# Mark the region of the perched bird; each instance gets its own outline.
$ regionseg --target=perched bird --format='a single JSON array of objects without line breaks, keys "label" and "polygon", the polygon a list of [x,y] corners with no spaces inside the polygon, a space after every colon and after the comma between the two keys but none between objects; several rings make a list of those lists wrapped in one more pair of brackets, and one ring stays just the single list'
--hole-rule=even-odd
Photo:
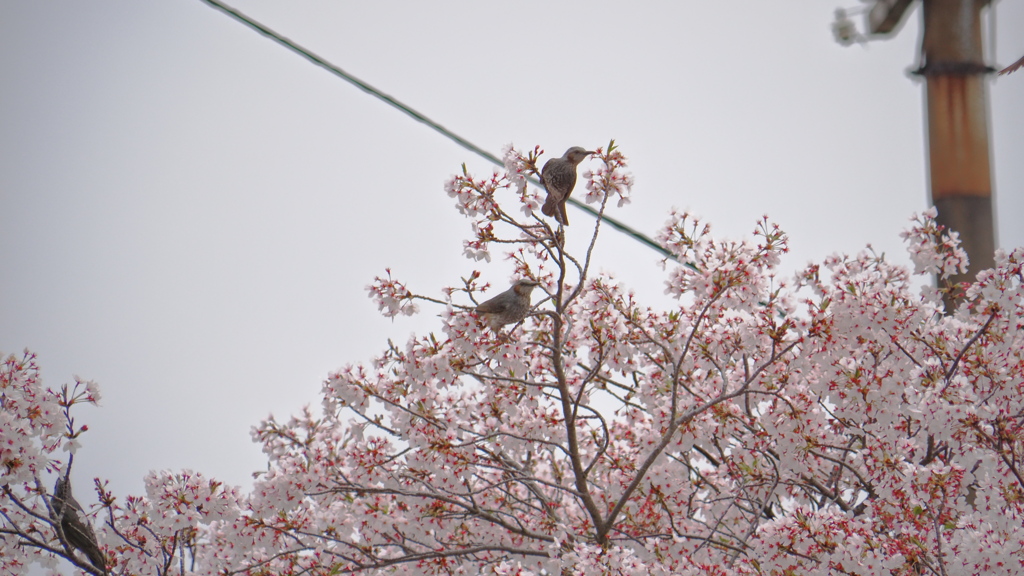
[{"label": "perched bird", "polygon": [[502,326],[523,320],[529,312],[531,305],[531,291],[540,283],[527,279],[520,279],[512,285],[510,289],[478,305],[476,311],[493,331],[498,332]]},{"label": "perched bird", "polygon": [[75,499],[72,494],[68,470],[65,474],[58,476],[51,502],[52,513],[51,518],[55,525],[59,522],[61,529],[68,544],[84,554],[92,565],[103,572],[107,573],[106,560],[103,553],[100,549],[97,538],[90,524],[82,507]]},{"label": "perched bird", "polygon": [[573,190],[577,179],[576,171],[578,164],[588,156],[596,153],[577,146],[568,149],[561,158],[554,158],[547,161],[544,166],[541,173],[541,180],[546,189],[548,194],[542,209],[542,213],[548,216],[554,216],[557,221],[564,225],[568,225],[566,213],[566,202]]},{"label": "perched bird", "polygon": [[1023,57],[1017,61],[999,72],[999,75],[1003,75],[1015,72],[1015,71],[1024,67],[1024,57]]}]

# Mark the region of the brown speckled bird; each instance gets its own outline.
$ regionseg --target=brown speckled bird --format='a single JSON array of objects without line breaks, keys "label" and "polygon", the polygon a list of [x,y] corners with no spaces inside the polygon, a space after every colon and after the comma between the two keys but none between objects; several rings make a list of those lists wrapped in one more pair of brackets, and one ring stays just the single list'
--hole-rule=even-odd
[{"label": "brown speckled bird", "polygon": [[52,512],[51,518],[56,526],[58,522],[68,544],[73,548],[85,554],[91,564],[102,572],[107,574],[106,560],[100,548],[94,531],[83,509],[72,494],[68,469],[66,473],[58,476],[51,502]]},{"label": "brown speckled bird", "polygon": [[528,279],[520,279],[512,285],[510,289],[478,305],[476,311],[493,331],[498,332],[502,326],[523,320],[529,312],[531,305],[531,292],[539,283]]},{"label": "brown speckled bird", "polygon": [[567,226],[566,203],[575,186],[577,178],[577,167],[587,156],[596,153],[577,146],[568,149],[561,158],[555,158],[547,161],[542,169],[541,180],[546,189],[548,194],[542,209],[542,213],[548,216],[554,216],[557,221]]}]

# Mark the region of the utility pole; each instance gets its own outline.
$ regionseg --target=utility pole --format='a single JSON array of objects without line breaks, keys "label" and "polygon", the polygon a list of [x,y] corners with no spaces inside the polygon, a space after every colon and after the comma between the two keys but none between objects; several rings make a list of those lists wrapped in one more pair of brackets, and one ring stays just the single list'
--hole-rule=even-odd
[{"label": "utility pole", "polygon": [[[970,261],[969,272],[951,278],[954,283],[973,281],[978,271],[994,266],[995,241],[988,118],[987,75],[995,71],[984,62],[982,23],[982,10],[990,4],[990,0],[919,0],[923,13],[922,58],[921,67],[913,73],[924,78],[927,128],[930,201],[938,211],[937,222],[958,234]],[[867,32],[876,36],[894,33],[915,0],[876,0],[867,13]],[[947,310],[952,311],[952,299],[947,299]]]},{"label": "utility pole", "polygon": [[930,187],[931,199],[938,211],[937,222],[959,233],[962,245],[970,260],[970,271],[953,278],[953,282],[973,281],[977,272],[994,266],[995,240],[988,117],[987,75],[995,71],[984,63],[981,13],[991,0],[922,0],[924,31],[922,44],[923,64],[916,73],[925,78],[928,128]]}]

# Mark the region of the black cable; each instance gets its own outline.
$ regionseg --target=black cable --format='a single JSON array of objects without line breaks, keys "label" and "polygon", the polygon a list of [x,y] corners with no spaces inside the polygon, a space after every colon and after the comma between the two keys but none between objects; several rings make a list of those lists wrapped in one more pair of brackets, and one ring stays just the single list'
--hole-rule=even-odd
[{"label": "black cable", "polygon": [[[505,165],[500,159],[444,127],[417,111],[361,80],[353,76],[322,58],[245,15],[237,10],[216,0],[201,0],[275,41],[362,90],[380,99],[445,136],[461,146],[499,166]],[[656,250],[664,256],[675,259],[673,254],[647,236],[606,215],[600,215],[597,211],[570,196],[568,202],[596,218],[600,218],[614,228],[627,235]],[[528,178],[533,185],[540,186],[539,180]]]}]

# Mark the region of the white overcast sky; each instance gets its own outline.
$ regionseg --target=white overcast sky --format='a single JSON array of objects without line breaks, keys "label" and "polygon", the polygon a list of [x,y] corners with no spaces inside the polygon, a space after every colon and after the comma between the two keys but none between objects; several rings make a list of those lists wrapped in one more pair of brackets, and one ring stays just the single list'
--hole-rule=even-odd
[{"label": "white overcast sky", "polygon": [[[139,493],[147,470],[191,468],[242,486],[266,461],[249,438],[250,427],[271,413],[285,419],[306,404],[319,405],[319,386],[329,372],[347,363],[366,361],[394,340],[439,327],[433,311],[392,322],[379,316],[364,287],[387,267],[418,292],[436,294],[476,268],[501,290],[512,272],[508,262],[476,263],[462,257],[461,241],[470,230],[442,189],[463,161],[477,174],[489,174],[492,166],[413,120],[199,1],[0,1],[0,16],[0,352],[37,351],[46,383],[54,387],[76,375],[99,382],[103,406],[77,413],[90,427],[76,462],[76,483],[109,477],[116,494]],[[674,206],[701,215],[723,236],[747,236],[764,213],[790,233],[792,251],[783,266],[790,271],[837,251],[855,253],[870,243],[897,261],[906,261],[898,234],[927,203],[922,83],[907,74],[918,62],[920,8],[894,38],[843,48],[829,33],[835,7],[860,5],[857,0],[617,2],[355,2],[234,0],[234,6],[495,154],[508,142],[558,155],[571,145],[598,147],[615,137],[635,174],[634,202],[610,214],[653,236]],[[990,111],[1000,247],[1024,245],[1024,71],[990,82]],[[664,301],[657,253],[606,228],[596,262],[653,302]],[[1024,55],[1024,1],[999,1],[994,64],[1005,65]],[[572,208],[569,243],[581,243],[590,219]],[[82,502],[95,500],[79,487]]]}]

